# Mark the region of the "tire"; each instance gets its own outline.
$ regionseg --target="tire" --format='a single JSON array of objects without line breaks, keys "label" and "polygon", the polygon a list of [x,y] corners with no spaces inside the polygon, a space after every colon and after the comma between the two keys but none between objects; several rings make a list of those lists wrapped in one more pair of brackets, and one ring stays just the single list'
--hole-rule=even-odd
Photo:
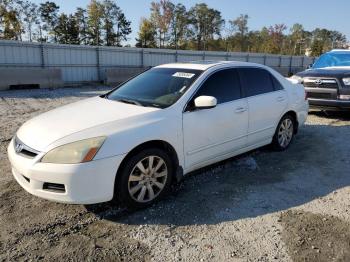
[{"label": "tire", "polygon": [[272,144],[271,144],[274,150],[279,151],[283,151],[287,149],[290,145],[294,138],[296,121],[295,121],[294,117],[289,114],[283,116],[278,125],[275,133],[273,139]]},{"label": "tire", "polygon": [[[160,199],[168,193],[171,185],[172,179],[174,177],[175,167],[168,153],[161,149],[153,148],[147,149],[137,153],[126,160],[127,162],[123,166],[121,172],[118,172],[115,188],[115,194],[116,200],[119,204],[128,208],[135,209],[143,208],[152,204]],[[151,171],[149,168],[149,164],[153,163]]]}]

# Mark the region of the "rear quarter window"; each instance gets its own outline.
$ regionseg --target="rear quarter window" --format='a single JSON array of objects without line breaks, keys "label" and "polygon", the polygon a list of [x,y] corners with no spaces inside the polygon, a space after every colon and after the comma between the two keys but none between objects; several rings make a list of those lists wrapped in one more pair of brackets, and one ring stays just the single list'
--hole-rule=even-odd
[{"label": "rear quarter window", "polygon": [[273,84],[274,88],[275,91],[282,90],[284,89],[282,85],[278,79],[271,74],[270,73]]}]

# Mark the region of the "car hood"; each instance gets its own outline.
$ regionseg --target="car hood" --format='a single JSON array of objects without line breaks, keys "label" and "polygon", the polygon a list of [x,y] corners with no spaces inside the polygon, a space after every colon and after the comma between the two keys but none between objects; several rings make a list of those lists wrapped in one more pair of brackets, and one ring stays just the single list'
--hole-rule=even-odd
[{"label": "car hood", "polygon": [[350,67],[326,67],[328,68],[313,69],[309,69],[302,72],[295,74],[301,77],[331,77],[335,78],[350,77]]},{"label": "car hood", "polygon": [[156,108],[138,106],[110,100],[99,97],[94,97],[60,107],[42,114],[28,121],[18,130],[17,135],[18,137],[23,143],[32,148],[39,151],[44,151],[47,146],[60,139],[78,132],[112,122],[121,120],[159,110],[161,110]]}]

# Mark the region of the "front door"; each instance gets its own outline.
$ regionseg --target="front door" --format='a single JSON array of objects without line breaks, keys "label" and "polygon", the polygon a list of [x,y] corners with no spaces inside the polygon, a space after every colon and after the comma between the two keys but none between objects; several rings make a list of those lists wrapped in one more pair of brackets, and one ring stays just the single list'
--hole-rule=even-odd
[{"label": "front door", "polygon": [[[225,69],[214,73],[204,82],[190,102],[183,115],[184,150],[185,158],[185,169],[192,169],[209,163],[215,162],[239,149],[246,147],[246,142],[248,123],[248,107],[247,100],[241,96],[241,90],[238,72],[234,69]],[[193,106],[195,98],[203,95],[216,97],[218,103],[216,107],[211,109],[196,110]]]}]

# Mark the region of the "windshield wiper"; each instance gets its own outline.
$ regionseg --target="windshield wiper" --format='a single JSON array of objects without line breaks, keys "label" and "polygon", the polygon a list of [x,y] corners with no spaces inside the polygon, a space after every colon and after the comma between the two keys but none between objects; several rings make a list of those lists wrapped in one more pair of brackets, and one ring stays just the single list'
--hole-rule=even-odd
[{"label": "windshield wiper", "polygon": [[142,104],[137,101],[133,100],[125,99],[118,99],[117,101],[125,103],[130,104],[141,106],[143,106]]}]

